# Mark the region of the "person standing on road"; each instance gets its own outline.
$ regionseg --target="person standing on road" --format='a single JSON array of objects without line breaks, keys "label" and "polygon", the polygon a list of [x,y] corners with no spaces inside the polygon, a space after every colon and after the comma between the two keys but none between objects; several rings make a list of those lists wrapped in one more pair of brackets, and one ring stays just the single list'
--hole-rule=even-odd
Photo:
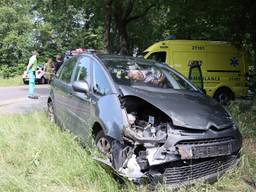
[{"label": "person standing on road", "polygon": [[52,59],[53,58],[49,57],[47,62],[44,66],[45,75],[48,82],[50,83],[53,78],[54,72],[53,66]]},{"label": "person standing on road", "polygon": [[56,58],[56,62],[54,66],[55,70],[55,72],[56,74],[58,70],[61,66],[63,62],[61,55],[57,55]]},{"label": "person standing on road", "polygon": [[37,56],[39,55],[37,51],[33,51],[32,54],[32,55],[29,60],[29,63],[28,63],[26,71],[27,71],[29,79],[29,85],[28,98],[33,99],[38,99],[38,97],[34,95],[35,93],[35,80],[36,78],[35,73],[37,66]]}]

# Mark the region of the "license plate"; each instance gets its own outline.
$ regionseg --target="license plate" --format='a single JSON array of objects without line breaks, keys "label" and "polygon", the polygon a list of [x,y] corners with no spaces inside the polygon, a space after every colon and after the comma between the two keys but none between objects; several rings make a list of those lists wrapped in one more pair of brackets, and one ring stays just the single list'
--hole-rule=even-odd
[{"label": "license plate", "polygon": [[227,155],[230,155],[232,150],[231,149],[231,143],[221,143],[223,144],[207,145],[185,145],[178,146],[178,150],[181,157],[181,159],[194,159],[212,157]]},{"label": "license plate", "polygon": [[192,153],[193,159],[203,158],[210,157],[221,156],[226,155],[230,155],[231,153],[231,144],[229,143],[225,143],[227,144],[221,144],[205,146],[192,146]]}]

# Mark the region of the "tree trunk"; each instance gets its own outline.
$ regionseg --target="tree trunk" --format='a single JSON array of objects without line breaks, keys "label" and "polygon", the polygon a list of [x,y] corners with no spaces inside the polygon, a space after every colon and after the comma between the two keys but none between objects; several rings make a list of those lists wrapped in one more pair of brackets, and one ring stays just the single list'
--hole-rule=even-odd
[{"label": "tree trunk", "polygon": [[154,5],[152,4],[144,9],[144,11],[137,15],[131,16],[131,14],[133,10],[135,1],[129,0],[127,5],[121,1],[117,1],[115,5],[114,11],[114,15],[116,23],[116,26],[118,30],[119,39],[120,47],[119,53],[122,55],[128,55],[129,53],[129,47],[128,38],[127,27],[129,23],[130,22],[138,19],[145,16],[147,13]]},{"label": "tree trunk", "polygon": [[119,54],[123,55],[127,55],[130,53],[128,52],[129,48],[128,40],[127,27],[126,29],[127,25],[126,22],[124,20],[120,20],[117,26],[118,28],[119,35],[120,41],[120,49]]},{"label": "tree trunk", "polygon": [[[115,14],[114,12],[116,26],[118,31],[119,41],[120,46],[119,53],[119,54],[124,55],[128,55],[128,42],[127,25],[127,18],[126,11],[122,3],[120,1],[116,3],[115,8]],[[131,4],[131,1],[130,2]]]},{"label": "tree trunk", "polygon": [[105,30],[104,35],[104,48],[107,53],[110,53],[111,52],[110,43],[110,35],[111,19],[111,13],[112,9],[111,4],[112,6],[112,0],[105,0],[105,11],[104,26]]}]

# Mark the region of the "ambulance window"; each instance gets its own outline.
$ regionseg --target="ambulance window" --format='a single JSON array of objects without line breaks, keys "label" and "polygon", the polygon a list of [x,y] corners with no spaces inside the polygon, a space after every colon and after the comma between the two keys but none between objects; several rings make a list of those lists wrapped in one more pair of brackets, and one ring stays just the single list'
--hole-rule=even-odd
[{"label": "ambulance window", "polygon": [[189,80],[200,89],[203,90],[203,78],[201,70],[202,61],[200,60],[192,60],[190,61],[189,62],[190,69],[189,72]]},{"label": "ambulance window", "polygon": [[146,59],[151,59],[156,61],[159,62],[166,62],[166,52],[155,52],[151,54],[150,54],[148,58]]}]

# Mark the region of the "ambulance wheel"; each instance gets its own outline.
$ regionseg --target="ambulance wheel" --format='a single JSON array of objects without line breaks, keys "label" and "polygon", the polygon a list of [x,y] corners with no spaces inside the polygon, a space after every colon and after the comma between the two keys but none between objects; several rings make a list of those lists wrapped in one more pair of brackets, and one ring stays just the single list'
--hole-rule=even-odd
[{"label": "ambulance wheel", "polygon": [[232,91],[230,89],[226,88],[222,88],[218,90],[217,90],[215,94],[214,93],[214,97],[220,104],[224,105],[228,105],[230,102],[230,101],[234,99],[234,95]]}]

